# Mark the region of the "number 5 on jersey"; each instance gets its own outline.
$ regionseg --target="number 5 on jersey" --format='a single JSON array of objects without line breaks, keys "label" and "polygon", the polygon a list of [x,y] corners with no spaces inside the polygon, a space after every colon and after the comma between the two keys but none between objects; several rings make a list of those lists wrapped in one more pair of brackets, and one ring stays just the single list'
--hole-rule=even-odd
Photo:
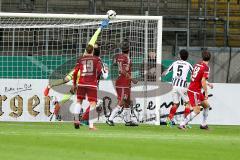
[{"label": "number 5 on jersey", "polygon": [[182,72],[183,66],[182,65],[178,65],[177,72],[177,76],[181,77],[183,72],[183,70]]}]

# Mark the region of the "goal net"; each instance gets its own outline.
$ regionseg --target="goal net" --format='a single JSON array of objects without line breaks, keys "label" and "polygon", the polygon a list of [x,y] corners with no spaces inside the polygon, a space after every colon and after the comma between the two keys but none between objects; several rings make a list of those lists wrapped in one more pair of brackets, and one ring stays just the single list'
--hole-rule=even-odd
[{"label": "goal net", "polygon": [[[43,90],[47,85],[63,79],[74,67],[78,58],[84,52],[85,48],[92,36],[99,26],[101,22],[107,16],[99,15],[77,15],[55,14],[39,14],[17,13],[0,13],[0,62],[1,68],[0,72],[1,84],[1,100],[0,107],[1,113],[0,120],[39,121],[49,121],[49,117],[53,114],[53,106],[51,102],[51,97],[62,98],[64,94],[68,92],[72,82],[67,84],[55,87],[51,90],[48,97],[44,97]],[[162,18],[150,16],[117,16],[115,20],[110,20],[110,24],[107,28],[102,30],[97,40],[101,48],[101,58],[103,62],[107,64],[110,69],[110,75],[108,79],[100,82],[98,97],[103,100],[102,110],[98,114],[99,122],[103,121],[110,113],[117,103],[116,94],[114,87],[114,82],[118,75],[117,68],[112,65],[114,55],[121,52],[121,42],[127,38],[130,42],[130,58],[132,61],[132,77],[137,78],[140,82],[132,87],[132,97],[133,101],[132,110],[132,117],[140,122],[159,123],[159,97],[159,83],[161,71],[160,62],[161,62]],[[73,95],[71,101],[64,103],[61,109],[61,119],[66,121],[72,120],[71,107],[76,99]],[[115,120],[121,122],[124,118],[124,114],[120,114]]]}]

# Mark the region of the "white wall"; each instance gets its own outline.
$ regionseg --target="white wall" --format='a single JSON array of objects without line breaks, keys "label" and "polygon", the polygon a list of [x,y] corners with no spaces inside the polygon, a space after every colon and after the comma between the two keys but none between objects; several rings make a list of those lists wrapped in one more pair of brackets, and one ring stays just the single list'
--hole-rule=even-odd
[{"label": "white wall", "polygon": [[[212,94],[213,96],[209,98],[209,102],[212,109],[209,113],[208,122],[210,124],[234,125],[240,125],[240,108],[238,105],[238,100],[240,97],[240,84],[233,84],[215,83],[213,89],[209,89],[209,94]],[[169,93],[162,96],[161,99],[168,104],[171,102],[171,94]],[[201,113],[190,123],[197,124],[201,123],[202,119],[202,113]],[[165,109],[165,107],[161,108],[161,113],[164,114],[169,113],[169,109]],[[176,116],[174,120],[179,121],[182,119],[182,116]],[[178,109],[177,113],[178,112],[184,110],[182,106]]]},{"label": "white wall", "polygon": [[[0,82],[1,86],[0,89],[1,99],[0,106],[3,113],[0,117],[0,121],[49,121],[49,117],[46,113],[48,107],[50,107],[50,111],[53,112],[53,107],[50,103],[50,106],[46,105],[46,101],[43,95],[43,91],[47,84],[49,80],[31,80],[23,79],[19,80],[9,79],[1,79]],[[240,125],[240,107],[238,104],[238,98],[240,98],[240,84],[222,84],[218,83],[214,85],[214,89],[208,91],[214,96],[208,99],[212,108],[212,109],[209,113],[209,124],[239,125]],[[171,93],[169,92],[159,97],[148,97],[144,102],[144,98],[136,98],[136,103],[141,107],[137,108],[142,112],[134,112],[139,116],[140,120],[144,120],[143,115],[144,106],[148,106],[150,101],[152,101],[154,107],[157,98],[160,98],[161,105],[164,103],[169,104],[171,101]],[[111,81],[102,81],[100,84],[100,89],[101,91],[99,95],[100,98],[107,96],[112,99],[111,108],[113,108],[116,104],[115,91],[113,85]],[[11,100],[14,107],[13,98],[18,95],[22,97],[23,103],[23,113],[15,118],[9,115],[13,112],[14,108],[11,108]],[[66,104],[62,110],[64,116],[63,116],[66,121],[71,120],[71,109],[74,104]],[[41,102],[34,108],[34,111],[39,112],[36,116],[31,115],[31,113],[27,110],[31,110],[31,105],[30,100],[34,95],[37,100],[37,96]],[[158,111],[160,106],[156,106],[156,108],[152,110],[147,109],[147,119],[150,119],[159,114]],[[57,91],[51,90],[50,95],[56,96],[59,100],[64,95],[59,92],[59,87]],[[163,106],[160,110],[161,115],[168,113],[170,108],[166,108]],[[201,122],[202,115],[201,114],[191,123],[197,123],[197,124]],[[104,122],[106,118],[102,113],[99,119],[100,122]],[[67,92],[70,86],[62,87],[62,93]],[[18,106],[22,103],[16,100],[15,102],[15,106]],[[176,121],[181,120],[181,116],[176,116]],[[117,118],[116,121],[121,122],[122,118]],[[178,111],[182,111],[184,107],[180,107]],[[83,102],[85,107],[88,105],[87,102]],[[137,88],[141,93],[141,86]],[[148,123],[157,123],[153,120]],[[75,97],[72,97],[72,101],[75,101]],[[34,100],[33,103],[37,103]],[[16,110],[14,113],[18,113]],[[164,118],[160,119],[164,121]],[[7,98],[6,100],[3,98]],[[148,87],[150,89],[152,88]]]}]

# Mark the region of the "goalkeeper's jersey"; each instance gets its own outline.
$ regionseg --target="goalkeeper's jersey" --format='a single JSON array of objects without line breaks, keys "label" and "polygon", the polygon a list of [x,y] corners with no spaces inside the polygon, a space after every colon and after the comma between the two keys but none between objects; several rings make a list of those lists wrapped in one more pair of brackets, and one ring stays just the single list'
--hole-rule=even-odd
[{"label": "goalkeeper's jersey", "polygon": [[[73,79],[73,75],[74,69],[69,73],[68,74],[66,77],[70,80],[69,81]],[[77,83],[80,77],[80,70],[77,75]]]}]

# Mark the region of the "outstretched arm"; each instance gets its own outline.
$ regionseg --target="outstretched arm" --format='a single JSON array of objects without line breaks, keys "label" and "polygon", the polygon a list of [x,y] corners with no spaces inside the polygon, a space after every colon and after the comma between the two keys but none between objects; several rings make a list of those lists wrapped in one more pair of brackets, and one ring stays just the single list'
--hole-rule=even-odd
[{"label": "outstretched arm", "polygon": [[102,29],[100,26],[95,32],[88,44],[92,45],[93,47],[94,45],[95,44],[100,33]]},{"label": "outstretched arm", "polygon": [[[92,45],[93,47],[96,42],[98,37],[101,32],[102,29],[107,27],[109,23],[109,20],[108,19],[104,19],[101,23],[100,27],[96,30],[94,34],[91,38],[88,44]],[[71,71],[65,78],[67,78],[69,81],[72,80],[73,76],[73,72],[75,71]]]},{"label": "outstretched arm", "polygon": [[109,19],[104,19],[101,23],[100,27],[96,30],[94,34],[90,40],[88,44],[92,45],[93,47],[96,42],[98,37],[101,32],[101,30],[107,27],[109,23]]}]

